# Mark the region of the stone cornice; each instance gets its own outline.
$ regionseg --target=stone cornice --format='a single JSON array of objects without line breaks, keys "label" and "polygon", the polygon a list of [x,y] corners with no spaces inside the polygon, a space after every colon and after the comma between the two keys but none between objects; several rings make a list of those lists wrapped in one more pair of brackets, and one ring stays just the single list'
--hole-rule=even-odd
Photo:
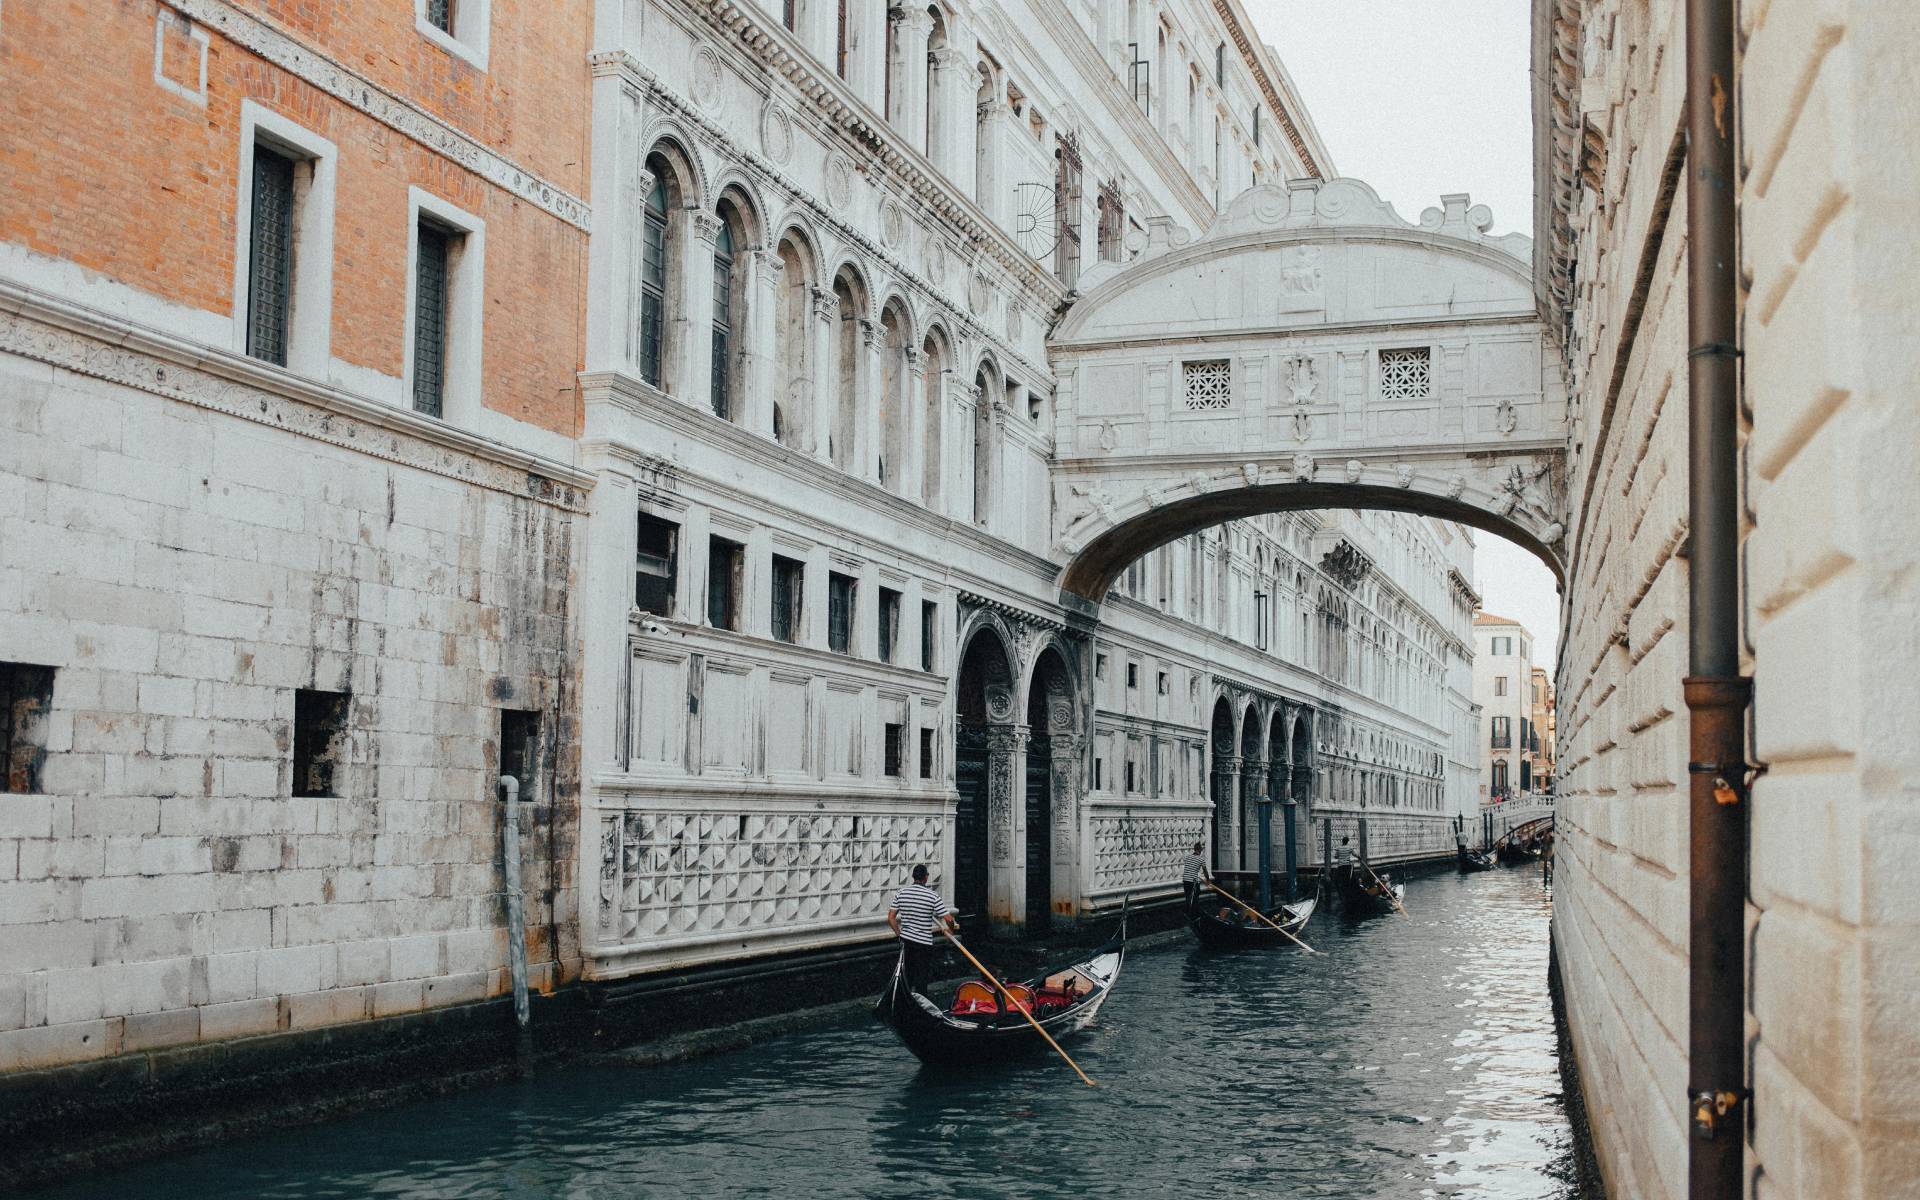
[{"label": "stone cornice", "polygon": [[[939,515],[879,487],[678,400],[633,377],[617,372],[580,373],[579,377],[584,405],[610,404],[643,421],[661,425],[701,442],[723,447],[745,465],[784,476],[797,484],[832,492],[857,508],[884,511],[889,518],[914,526],[929,537],[952,539],[1044,581],[1058,577],[1058,563],[976,529],[970,524]],[[634,439],[611,437],[582,441],[583,455],[603,453],[624,461],[653,465],[662,460]],[[819,517],[765,499],[778,491],[756,491],[756,504],[784,510],[812,522]],[[925,562],[934,573],[955,571],[950,562]]]},{"label": "stone cornice", "polygon": [[1213,7],[1222,20],[1237,49],[1253,74],[1257,85],[1280,121],[1291,146],[1311,177],[1323,177],[1322,167],[1303,135],[1289,108],[1266,68],[1260,45],[1249,37],[1247,25],[1241,20],[1237,5],[1231,0],[1213,0]]},{"label": "stone cornice", "polygon": [[450,424],[312,380],[234,352],[190,341],[0,278],[0,350],[79,374],[101,379],[482,488],[519,496],[581,514],[595,477],[572,466],[470,432]]},{"label": "stone cornice", "polygon": [[166,4],[269,63],[526,202],[585,232],[591,227],[589,204],[483,144],[480,140],[301,41],[285,33],[268,19],[245,12],[226,0],[165,0]]},{"label": "stone cornice", "polygon": [[958,598],[964,603],[994,612],[1010,621],[1026,624],[1063,634],[1069,632],[1066,622],[1040,615],[1018,605],[983,595],[965,588],[957,589]]}]

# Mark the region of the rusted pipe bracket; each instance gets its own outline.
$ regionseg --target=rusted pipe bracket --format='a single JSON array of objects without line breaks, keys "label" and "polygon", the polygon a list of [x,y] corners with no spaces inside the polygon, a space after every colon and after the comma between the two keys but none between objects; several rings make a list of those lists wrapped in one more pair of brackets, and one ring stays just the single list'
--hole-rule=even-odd
[{"label": "rusted pipe bracket", "polygon": [[1704,1141],[1714,1141],[1721,1120],[1750,1094],[1746,1088],[1733,1090],[1705,1089],[1690,1093],[1688,1101],[1692,1117],[1692,1127],[1695,1138]]}]

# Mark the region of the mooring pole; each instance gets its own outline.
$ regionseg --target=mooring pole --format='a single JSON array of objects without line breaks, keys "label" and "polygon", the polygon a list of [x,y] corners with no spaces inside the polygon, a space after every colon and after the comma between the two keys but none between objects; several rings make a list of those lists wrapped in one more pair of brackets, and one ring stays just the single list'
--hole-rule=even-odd
[{"label": "mooring pole", "polygon": [[1330,885],[1332,882],[1333,858],[1332,820],[1330,817],[1323,819],[1323,842],[1321,866],[1322,882]]},{"label": "mooring pole", "polygon": [[530,1073],[532,1054],[525,923],[522,886],[519,817],[519,781],[513,776],[501,776],[497,783],[504,800],[503,843],[502,849],[509,935],[509,960],[516,1027],[516,1060],[522,1074]]},{"label": "mooring pole", "polygon": [[1689,1018],[1688,1027],[1689,1197],[1693,1200],[1739,1200],[1743,1192],[1745,1117],[1745,918],[1748,829],[1745,718],[1752,682],[1741,675],[1737,260],[1735,22],[1732,0],[1686,0],[1687,291],[1689,440],[1687,576],[1689,595],[1689,663],[1682,694],[1689,711]]},{"label": "mooring pole", "polygon": [[1283,804],[1284,820],[1284,843],[1287,903],[1292,903],[1298,899],[1297,865],[1297,834],[1296,830],[1297,802],[1290,794]]},{"label": "mooring pole", "polygon": [[1258,898],[1260,909],[1264,914],[1271,906],[1272,846],[1272,811],[1273,803],[1270,797],[1262,796],[1258,803]]},{"label": "mooring pole", "polygon": [[1368,819],[1362,815],[1358,820],[1358,834],[1359,856],[1361,863],[1371,870],[1372,865],[1369,852],[1368,831]]}]

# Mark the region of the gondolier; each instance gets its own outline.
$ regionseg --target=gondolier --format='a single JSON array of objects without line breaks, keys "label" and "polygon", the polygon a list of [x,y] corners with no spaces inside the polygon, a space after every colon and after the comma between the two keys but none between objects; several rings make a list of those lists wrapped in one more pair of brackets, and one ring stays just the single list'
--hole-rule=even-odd
[{"label": "gondolier", "polygon": [[1182,859],[1182,876],[1186,905],[1189,911],[1195,907],[1203,879],[1208,877],[1205,861],[1202,855],[1203,843],[1194,843],[1191,852]]},{"label": "gondolier", "polygon": [[957,920],[950,905],[938,892],[927,886],[928,868],[923,863],[912,869],[912,882],[899,890],[888,913],[888,923],[901,942],[907,984],[913,991],[924,993],[934,965],[934,940],[937,920],[943,920],[951,931],[958,933]]}]

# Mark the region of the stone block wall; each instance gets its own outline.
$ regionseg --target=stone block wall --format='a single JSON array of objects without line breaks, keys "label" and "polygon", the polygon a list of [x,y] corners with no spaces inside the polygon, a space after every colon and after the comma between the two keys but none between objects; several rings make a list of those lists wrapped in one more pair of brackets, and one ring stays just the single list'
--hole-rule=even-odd
[{"label": "stone block wall", "polygon": [[[1920,910],[1905,879],[1913,836],[1917,573],[1916,379],[1910,200],[1920,111],[1888,90],[1920,57],[1920,34],[1895,10],[1868,2],[1740,5],[1739,114],[1747,665],[1755,680],[1751,754],[1765,767],[1752,792],[1749,873],[1749,1195],[1889,1198],[1916,1194],[1920,1155],[1910,1100],[1920,1088],[1920,1021],[1912,963],[1920,960]],[[1555,934],[1568,1012],[1601,1164],[1613,1195],[1674,1198],[1686,1194],[1687,719],[1679,688],[1687,667],[1685,209],[1679,125],[1684,86],[1681,3],[1546,5],[1584,72],[1571,105],[1585,129],[1570,217],[1578,260],[1570,345],[1576,388],[1572,597],[1559,671],[1562,771]]]},{"label": "stone block wall", "polygon": [[[540,713],[539,779],[524,852],[534,981],[548,988],[578,960],[571,927],[577,772],[572,703],[575,491],[551,478],[277,395],[267,369],[199,367],[117,347],[19,310],[0,320],[0,659],[54,668],[37,794],[0,794],[0,1071],[55,1066],[143,1050],[388,1016],[488,997],[507,987],[496,775],[502,708]],[[292,773],[298,689],[350,693],[330,796],[302,796]]]}]

